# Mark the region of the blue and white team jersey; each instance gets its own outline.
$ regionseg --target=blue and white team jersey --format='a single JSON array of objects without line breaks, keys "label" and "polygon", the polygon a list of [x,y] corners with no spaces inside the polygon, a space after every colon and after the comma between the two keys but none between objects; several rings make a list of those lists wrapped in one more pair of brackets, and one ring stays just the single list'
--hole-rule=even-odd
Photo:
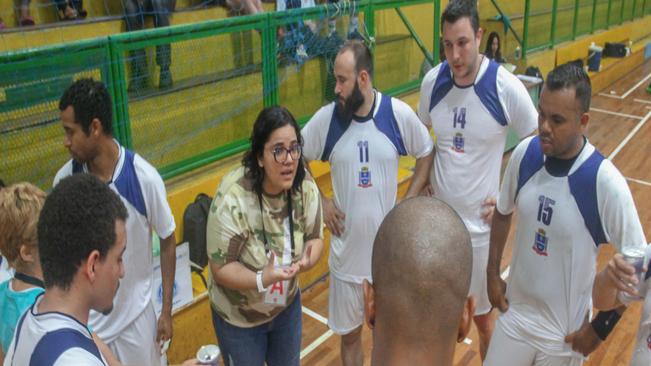
[{"label": "blue and white team jersey", "polygon": [[436,153],[433,165],[431,180],[435,196],[447,203],[460,215],[470,233],[474,247],[488,245],[490,225],[481,219],[482,203],[486,198],[494,198],[498,195],[501,164],[509,127],[513,128],[520,139],[529,136],[537,127],[537,112],[522,82],[498,64],[484,57],[474,84],[467,87],[460,87],[455,84],[451,70],[447,62],[441,63],[427,73],[421,86],[418,114],[424,124],[432,127],[436,137]]},{"label": "blue and white team jersey", "polygon": [[646,241],[630,190],[624,178],[611,162],[603,157],[586,139],[583,149],[575,159],[565,160],[546,157],[542,152],[539,136],[526,139],[517,146],[507,166],[496,209],[505,216],[517,210],[517,228],[506,295],[509,302],[509,310],[500,316],[498,323],[508,336],[526,342],[543,353],[565,357],[583,357],[570,349],[571,345],[564,342],[564,337],[580,328],[592,308],[592,289],[595,275],[598,246],[603,243],[611,243],[621,252],[629,254],[645,250]]},{"label": "blue and white team jersey", "polygon": [[[644,300],[643,308],[636,340],[636,344],[632,355],[631,366],[647,366],[651,365],[651,270],[647,270],[642,285],[637,287],[641,296]],[[647,245],[645,255],[647,268],[651,268],[651,245]],[[624,304],[628,306],[632,301],[627,297],[622,296],[620,292],[619,300]]]},{"label": "blue and white team jersey", "polygon": [[341,237],[332,236],[329,262],[332,275],[344,281],[359,283],[364,279],[371,280],[371,262],[372,246],[376,232],[383,218],[395,204],[398,184],[398,163],[401,155],[409,155],[419,158],[427,156],[433,150],[433,143],[427,131],[411,108],[400,100],[376,92],[372,118],[362,121],[355,119],[349,122],[341,121],[335,112],[335,102],[321,108],[301,131],[304,141],[304,156],[309,160],[330,161],[335,204],[345,215],[345,230]]},{"label": "blue and white team jersey", "polygon": [[[160,238],[167,238],[175,232],[175,222],[168,204],[164,183],[155,168],[137,154],[119,146],[119,158],[109,187],[117,193],[126,207],[128,214],[126,225],[127,241],[126,250],[123,257],[125,270],[125,275],[114,299],[114,310],[106,316],[91,310],[89,324],[105,343],[111,342],[149,306],[152,297],[153,275],[152,228]],[[71,160],[60,169],[55,178],[54,186],[62,179],[75,173],[88,172],[87,166]]]},{"label": "blue and white team jersey", "polygon": [[40,295],[32,305],[19,320],[13,340],[5,356],[4,366],[66,366],[71,365],[102,366],[107,364],[94,342],[90,332],[86,326],[74,318],[66,314],[55,312],[39,313],[38,307],[44,296]]}]

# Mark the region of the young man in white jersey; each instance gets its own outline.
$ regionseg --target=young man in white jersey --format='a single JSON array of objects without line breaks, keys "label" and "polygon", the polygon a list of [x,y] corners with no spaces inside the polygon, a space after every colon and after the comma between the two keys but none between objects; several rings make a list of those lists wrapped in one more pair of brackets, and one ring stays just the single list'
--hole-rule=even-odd
[{"label": "young man in white jersey", "polygon": [[425,186],[431,163],[433,143],[426,129],[408,105],[401,101],[382,94],[373,88],[372,81],[373,67],[370,50],[360,41],[348,41],[340,50],[335,60],[334,71],[336,79],[335,93],[338,100],[322,107],[302,130],[304,141],[304,156],[309,160],[330,161],[334,200],[322,196],[325,223],[331,232],[329,311],[328,325],[337,334],[342,335],[341,350],[342,359],[345,366],[362,364],[361,329],[363,322],[363,299],[362,280],[371,280],[371,255],[374,236],[384,216],[395,204],[397,193],[398,162],[401,155],[411,155],[417,159],[414,173],[407,197],[414,196]]},{"label": "young man in white jersey", "polygon": [[436,151],[431,181],[434,196],[451,205],[462,218],[470,233],[473,246],[473,265],[470,293],[476,300],[476,310],[474,320],[479,334],[481,358],[485,356],[495,322],[486,290],[486,271],[491,217],[499,187],[499,175],[509,127],[522,139],[535,131],[537,114],[531,99],[524,86],[517,78],[498,64],[479,53],[482,34],[475,1],[458,0],[449,2],[442,16],[442,41],[446,60],[429,71],[422,82],[419,107],[419,117],[428,127],[432,127],[436,137]]},{"label": "young man in white jersey", "polygon": [[45,201],[38,223],[38,245],[45,287],[45,292],[37,297],[35,303],[20,317],[4,362],[5,366],[24,365],[106,365],[107,361],[96,345],[88,327],[89,310],[93,310],[107,314],[113,310],[113,298],[125,271],[122,259],[126,246],[125,224],[127,217],[127,211],[118,196],[97,178],[88,174],[81,174],[63,180],[53,190]]},{"label": "young man in white jersey", "polygon": [[[83,172],[95,175],[119,195],[129,214],[126,224],[127,238],[127,250],[124,257],[126,273],[115,299],[115,309],[110,315],[91,311],[90,326],[108,345],[123,364],[160,365],[160,343],[172,338],[172,291],[175,269],[175,223],[168,204],[164,184],[156,169],[138,155],[122,147],[112,136],[111,100],[105,85],[90,79],[80,79],[71,85],[62,96],[59,106],[63,128],[65,132],[64,145],[73,157],[59,171],[54,180],[54,186],[64,177]],[[160,249],[163,293],[162,312],[157,322],[152,297],[152,285],[153,279],[152,228],[160,238]]]},{"label": "young man in white jersey", "polygon": [[[540,97],[538,127],[540,135],[526,139],[516,147],[507,166],[493,219],[487,276],[490,302],[501,311],[485,362],[486,366],[518,366],[522,365],[567,366],[582,365],[583,355],[574,351],[572,345],[565,342],[565,337],[579,329],[589,319],[594,282],[594,291],[614,291],[614,283],[601,280],[602,272],[595,281],[598,245],[612,243],[621,253],[628,254],[644,251],[646,241],[628,185],[619,171],[590,144],[584,134],[588,125],[591,90],[590,80],[582,68],[567,64],[558,67],[549,73]],[[508,286],[500,277],[500,264],[513,213],[517,209],[518,217]],[[630,283],[628,274],[620,270],[617,275]]]},{"label": "young man in white jersey", "polygon": [[469,234],[461,219],[450,206],[437,199],[429,197],[415,197],[401,202],[387,214],[379,229],[374,242],[372,262],[374,284],[364,281],[365,308],[366,321],[373,334],[372,365],[422,365],[453,366],[456,343],[463,341],[471,327],[475,299],[468,295],[471,277],[472,259],[472,247]]}]

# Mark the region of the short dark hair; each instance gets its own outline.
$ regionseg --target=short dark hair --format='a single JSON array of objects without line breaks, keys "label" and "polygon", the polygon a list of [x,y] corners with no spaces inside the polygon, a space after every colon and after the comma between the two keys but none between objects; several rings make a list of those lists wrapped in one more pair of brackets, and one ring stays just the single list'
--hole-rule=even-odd
[{"label": "short dark hair", "polygon": [[38,233],[38,245],[44,281],[46,288],[56,287],[67,290],[70,286],[79,267],[93,250],[98,250],[103,260],[116,241],[116,220],[125,221],[127,217],[127,210],[117,194],[95,176],[88,174],[77,174],[61,180],[47,197],[40,215],[37,229]]},{"label": "short dark hair", "polygon": [[59,110],[64,111],[68,106],[72,106],[74,111],[75,122],[80,124],[84,133],[89,134],[91,122],[96,118],[101,121],[104,132],[109,136],[113,136],[112,117],[112,105],[110,96],[106,87],[102,82],[96,81],[91,78],[83,78],[76,81],[65,91],[60,100],[59,105]]},{"label": "short dark hair", "polygon": [[445,22],[452,24],[461,18],[468,17],[471,23],[474,33],[477,33],[479,29],[479,17],[477,9],[476,0],[450,0],[441,17],[441,30]]},{"label": "short dark hair", "polygon": [[590,78],[583,68],[573,63],[567,63],[556,67],[549,73],[545,82],[545,87],[551,91],[557,91],[562,89],[571,88],[575,90],[575,99],[579,102],[581,109],[581,113],[585,113],[589,111],[591,100],[591,93],[592,91]]},{"label": "short dark hair", "polygon": [[355,71],[358,75],[362,70],[368,71],[366,72],[373,78],[374,67],[373,64],[373,58],[371,52],[369,48],[363,41],[359,40],[350,40],[345,42],[343,46],[339,49],[338,54],[342,54],[347,51],[352,51],[355,62]]},{"label": "short dark hair", "polygon": [[[285,108],[281,106],[273,106],[264,109],[260,112],[254,124],[250,139],[251,148],[245,154],[241,163],[245,168],[247,178],[252,179],[254,189],[258,194],[262,194],[262,185],[264,178],[264,169],[258,165],[258,159],[261,158],[264,152],[264,146],[273,132],[274,131],[287,125],[291,125],[294,129],[296,134],[298,142],[302,147],[303,141],[298,124],[290,112]],[[299,191],[305,176],[305,166],[302,156],[298,162],[297,170],[292,187],[292,192]]]}]

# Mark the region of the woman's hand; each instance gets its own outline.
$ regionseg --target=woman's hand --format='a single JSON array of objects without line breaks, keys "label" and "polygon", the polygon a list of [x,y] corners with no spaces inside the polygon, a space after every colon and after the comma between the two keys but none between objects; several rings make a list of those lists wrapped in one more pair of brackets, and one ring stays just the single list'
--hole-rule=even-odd
[{"label": "woman's hand", "polygon": [[295,263],[290,266],[286,267],[280,267],[275,265],[275,255],[273,251],[271,251],[267,265],[263,268],[262,279],[262,283],[265,288],[274,283],[281,281],[289,280],[295,277],[299,270],[299,266]]}]

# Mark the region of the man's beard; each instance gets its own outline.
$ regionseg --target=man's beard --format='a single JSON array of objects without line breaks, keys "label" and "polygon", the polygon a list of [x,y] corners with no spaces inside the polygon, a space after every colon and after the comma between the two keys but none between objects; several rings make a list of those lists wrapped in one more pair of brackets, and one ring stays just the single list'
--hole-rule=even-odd
[{"label": "man's beard", "polygon": [[354,88],[350,96],[346,98],[342,103],[341,99],[340,94],[337,94],[337,109],[338,115],[342,120],[347,121],[352,120],[353,114],[361,107],[364,102],[364,97],[359,88],[358,82],[356,80]]}]

